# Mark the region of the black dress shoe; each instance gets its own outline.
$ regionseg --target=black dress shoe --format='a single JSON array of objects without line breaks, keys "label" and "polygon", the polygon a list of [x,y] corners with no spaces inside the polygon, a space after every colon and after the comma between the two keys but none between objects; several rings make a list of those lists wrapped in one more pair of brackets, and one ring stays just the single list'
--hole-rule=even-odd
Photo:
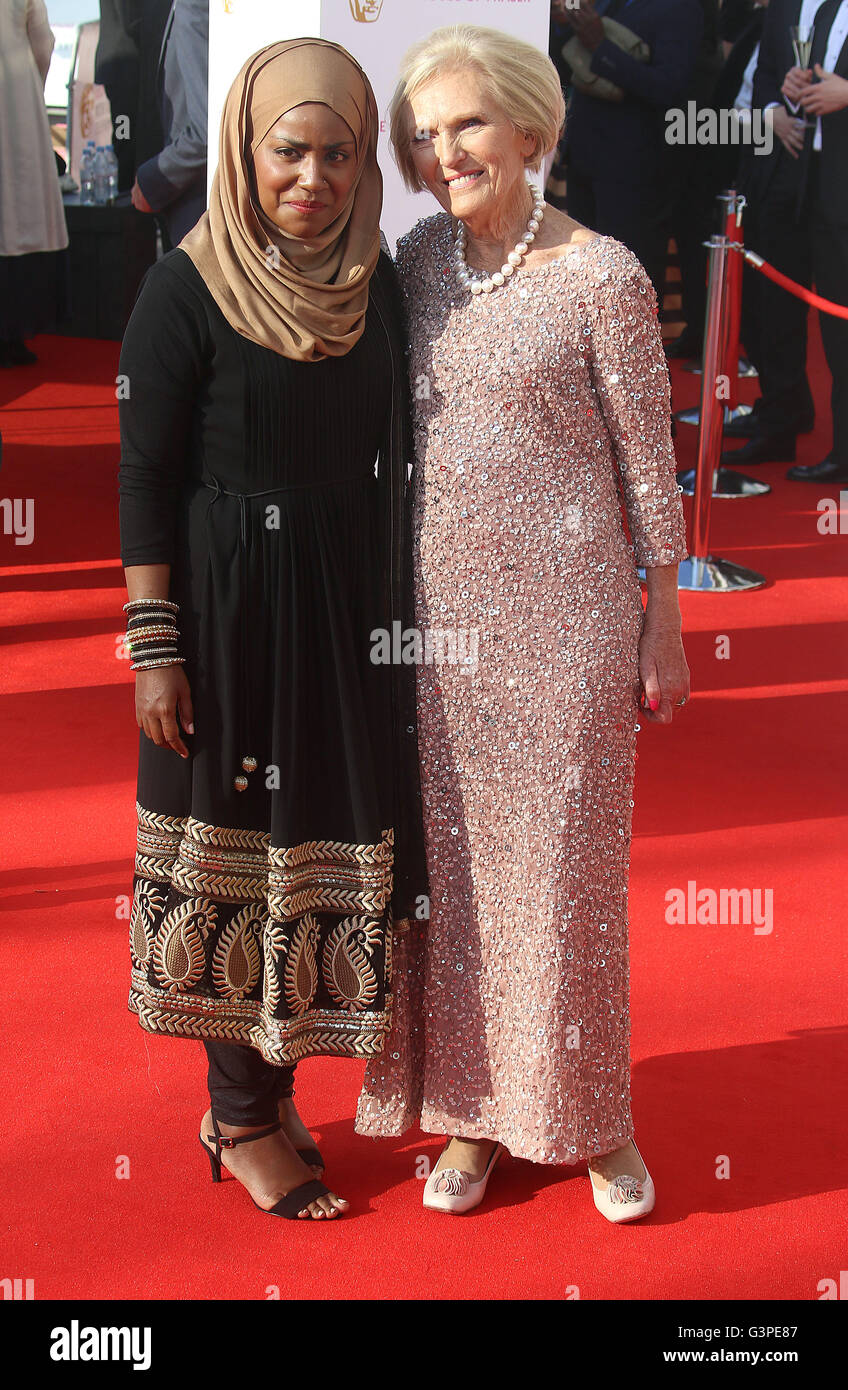
[{"label": "black dress shoe", "polygon": [[721,467],[747,466],[766,462],[793,461],[796,456],[796,441],[794,435],[764,435],[758,434],[739,450],[724,452],[721,456]]},{"label": "black dress shoe", "polygon": [[3,345],[4,351],[2,365],[11,367],[35,364],[38,360],[37,356],[28,349],[22,340],[6,340]]},{"label": "black dress shoe", "polygon": [[842,481],[848,481],[848,467],[836,463],[830,456],[828,456],[818,464],[806,466],[797,466],[788,470],[786,476],[792,480],[816,482]]},{"label": "black dress shoe", "polygon": [[[759,414],[753,410],[750,414],[741,416],[724,426],[723,433],[727,438],[754,438],[762,432]],[[805,417],[798,423],[782,433],[788,437],[812,432],[815,426],[815,417]]]},{"label": "black dress shoe", "polygon": [[738,417],[723,426],[723,435],[727,438],[753,438],[760,434],[758,416],[753,412]]}]

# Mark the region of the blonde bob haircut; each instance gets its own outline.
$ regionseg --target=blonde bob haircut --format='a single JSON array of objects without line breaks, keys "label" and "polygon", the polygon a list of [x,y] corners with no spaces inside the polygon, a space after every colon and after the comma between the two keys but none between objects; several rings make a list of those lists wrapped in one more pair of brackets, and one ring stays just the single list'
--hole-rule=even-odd
[{"label": "blonde bob haircut", "polygon": [[390,140],[405,187],[415,192],[425,189],[412,157],[408,104],[410,97],[430,81],[449,72],[472,70],[480,75],[489,94],[517,130],[535,136],[535,150],[525,161],[529,170],[540,170],[544,158],[557,144],[565,119],[565,105],[558,74],[550,58],[532,45],[493,28],[464,24],[441,27],[409,49],[402,60],[399,80],[390,105]]}]

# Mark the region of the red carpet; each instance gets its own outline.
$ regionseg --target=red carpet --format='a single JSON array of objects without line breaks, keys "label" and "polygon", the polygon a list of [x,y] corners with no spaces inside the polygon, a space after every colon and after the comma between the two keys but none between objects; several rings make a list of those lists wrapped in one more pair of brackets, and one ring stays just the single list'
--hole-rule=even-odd
[{"label": "red carpet", "polygon": [[[206,1101],[201,1043],[149,1037],[126,1010],[129,968],[123,905],[131,884],[136,736],[128,663],[116,658],[124,598],[117,540],[117,344],[42,338],[39,366],[0,373],[1,497],[34,498],[34,540],[25,547],[0,534],[2,742],[3,1048],[8,1117],[3,1127],[3,1277],[33,1278],[36,1298],[261,1298],[275,1285],[283,1298],[552,1298],[613,1299],[812,1299],[844,1266],[848,1156],[843,1136],[848,1072],[844,913],[846,667],[844,539],[818,534],[816,502],[837,490],[785,481],[785,464],[755,470],[774,487],[767,498],[713,504],[712,552],[764,572],[769,587],[751,593],[681,597],[694,700],[670,730],[642,725],[632,879],[633,1085],[638,1142],[657,1183],[658,1206],[647,1222],[610,1227],[592,1207],[586,1172],[504,1159],[494,1174],[484,1210],[457,1220],[422,1210],[419,1156],[437,1157],[440,1138],[412,1133],[397,1141],[368,1141],[351,1130],[362,1064],[314,1058],[300,1066],[298,1098],[328,1160],[328,1175],[353,1205],[349,1217],[321,1227],[265,1219],[234,1181],[214,1188],[195,1136]],[[664,894],[691,881],[701,888],[773,889],[773,932],[757,934],[752,925],[668,925]],[[826,453],[829,382],[816,333],[811,352],[821,428],[801,441],[799,462],[815,462]],[[676,407],[696,403],[700,379],[675,371]],[[680,428],[680,464],[693,462],[695,430]],[[715,656],[721,635],[729,638],[729,659]]]}]

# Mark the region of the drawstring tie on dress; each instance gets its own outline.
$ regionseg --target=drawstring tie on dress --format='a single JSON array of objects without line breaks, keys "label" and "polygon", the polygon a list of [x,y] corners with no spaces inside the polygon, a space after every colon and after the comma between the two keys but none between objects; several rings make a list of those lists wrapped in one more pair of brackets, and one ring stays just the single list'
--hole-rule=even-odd
[{"label": "drawstring tie on dress", "polygon": [[[250,701],[244,691],[244,683],[247,679],[249,655],[249,605],[247,601],[248,585],[247,512],[247,499],[267,496],[287,490],[284,486],[256,492],[246,493],[233,492],[222,487],[214,475],[211,482],[204,482],[204,486],[213,492],[212,505],[221,495],[234,498],[238,501],[240,513],[239,538],[240,602],[238,606],[240,665],[236,680],[237,720],[237,747],[249,750],[252,746],[252,739],[250,715]],[[232,779],[235,790],[242,792],[248,788],[248,775],[257,769],[258,761],[252,753],[245,752],[240,759],[240,772]]]}]

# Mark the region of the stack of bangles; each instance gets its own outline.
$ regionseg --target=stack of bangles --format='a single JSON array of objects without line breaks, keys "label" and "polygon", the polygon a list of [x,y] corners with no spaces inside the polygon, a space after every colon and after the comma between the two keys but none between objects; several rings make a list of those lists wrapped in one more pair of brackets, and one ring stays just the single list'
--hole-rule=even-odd
[{"label": "stack of bangles", "polygon": [[123,611],[128,614],[128,624],[125,643],[132,657],[131,671],[182,664],[186,660],[178,655],[177,640],[181,634],[175,625],[180,606],[168,600],[152,598],[133,600],[124,605]]}]

